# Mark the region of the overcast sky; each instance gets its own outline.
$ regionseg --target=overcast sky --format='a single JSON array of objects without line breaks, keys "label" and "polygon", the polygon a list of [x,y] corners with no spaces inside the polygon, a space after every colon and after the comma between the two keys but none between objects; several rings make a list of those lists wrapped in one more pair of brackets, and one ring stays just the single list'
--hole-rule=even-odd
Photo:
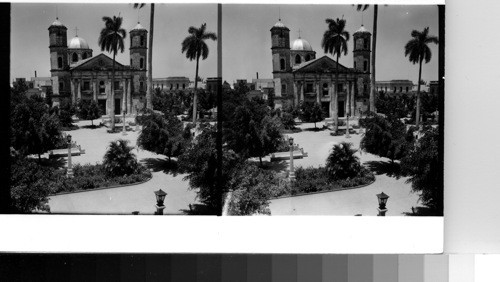
[{"label": "overcast sky", "polygon": [[[277,21],[280,14],[282,22],[290,29],[291,44],[298,36],[298,30],[301,29],[301,37],[309,42],[318,57],[325,55],[321,47],[321,37],[327,27],[325,23],[326,18],[345,18],[347,23],[346,27],[351,35],[348,55],[341,58],[340,63],[348,67],[353,67],[352,50],[352,35],[363,23],[368,30],[372,30],[373,11],[371,6],[365,13],[357,12],[355,7],[347,5],[232,5],[223,5],[223,75],[225,80],[231,83],[240,78],[251,80],[259,72],[259,78],[271,78],[272,74],[270,29]],[[121,14],[124,19],[123,27],[128,31],[134,27],[139,19],[144,28],[149,29],[149,5],[138,11],[128,4],[28,4],[17,3],[12,5],[11,78],[34,76],[34,70],[38,71],[38,76],[50,76],[48,27],[55,19],[57,13],[61,22],[68,28],[68,41],[75,36],[74,28],[78,26],[78,35],[86,40],[94,51],[94,56],[101,52],[97,44],[99,32],[103,26],[102,17]],[[217,32],[217,6],[213,4],[157,4],[155,11],[155,27],[153,57],[153,77],[184,76],[194,79],[195,63],[187,60],[181,52],[181,42],[188,35],[187,30],[190,26],[199,26],[206,22],[208,31]],[[377,49],[377,80],[408,79],[416,82],[418,75],[418,65],[412,65],[404,55],[404,46],[411,38],[410,34],[413,29],[422,30],[428,26],[431,34],[438,36],[438,11],[436,6],[379,6]],[[216,43],[211,40],[208,44],[210,51],[208,59],[200,63],[200,76],[205,78],[216,76]],[[437,80],[437,65],[438,52],[437,45],[431,45],[433,57],[430,63],[423,66],[423,80]],[[129,61],[129,41],[127,37],[124,53],[117,56],[117,60],[126,65]]]}]

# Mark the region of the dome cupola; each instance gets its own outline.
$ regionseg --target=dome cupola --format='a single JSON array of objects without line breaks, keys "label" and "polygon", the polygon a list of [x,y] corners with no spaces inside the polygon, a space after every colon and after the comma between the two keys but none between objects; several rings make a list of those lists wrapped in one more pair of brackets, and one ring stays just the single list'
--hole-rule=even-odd
[{"label": "dome cupola", "polygon": [[295,40],[292,44],[291,50],[298,51],[313,51],[313,50],[309,42],[299,37],[299,38]]},{"label": "dome cupola", "polygon": [[68,45],[68,48],[71,49],[90,49],[88,44],[85,39],[75,36],[75,37],[71,39]]}]

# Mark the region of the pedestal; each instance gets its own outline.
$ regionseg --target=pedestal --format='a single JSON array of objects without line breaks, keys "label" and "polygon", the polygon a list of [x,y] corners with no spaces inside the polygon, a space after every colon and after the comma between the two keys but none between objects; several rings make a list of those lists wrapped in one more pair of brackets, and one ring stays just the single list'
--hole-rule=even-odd
[{"label": "pedestal", "polygon": [[385,216],[385,215],[388,210],[386,209],[381,209],[379,208],[377,209],[379,213],[378,216]]},{"label": "pedestal", "polygon": [[157,209],[156,211],[156,215],[163,215],[163,211],[165,208],[165,206],[161,206],[155,205],[156,209]]}]

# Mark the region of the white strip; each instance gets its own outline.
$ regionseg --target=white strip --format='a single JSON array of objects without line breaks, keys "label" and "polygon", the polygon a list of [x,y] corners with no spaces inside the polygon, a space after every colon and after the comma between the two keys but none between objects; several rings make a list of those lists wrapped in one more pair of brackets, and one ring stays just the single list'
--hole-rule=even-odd
[{"label": "white strip", "polygon": [[241,217],[138,216],[35,215],[0,215],[0,221],[4,227],[0,233],[0,251],[13,252],[105,252],[190,253],[373,253],[441,253],[443,249],[443,218],[433,217],[350,217],[306,216],[273,217],[265,216]]}]

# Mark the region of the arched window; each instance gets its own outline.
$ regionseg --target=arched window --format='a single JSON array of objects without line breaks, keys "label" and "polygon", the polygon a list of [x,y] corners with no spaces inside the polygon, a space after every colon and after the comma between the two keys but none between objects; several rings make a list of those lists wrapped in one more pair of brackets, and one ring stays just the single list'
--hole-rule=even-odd
[{"label": "arched window", "polygon": [[299,54],[297,54],[295,58],[295,63],[297,64],[301,64],[301,58]]},{"label": "arched window", "polygon": [[305,58],[305,61],[307,61],[311,60],[311,57],[308,53]]},{"label": "arched window", "polygon": [[281,70],[285,70],[285,60],[284,59],[280,59],[280,68]]},{"label": "arched window", "polygon": [[364,40],[363,43],[364,49],[368,49],[368,40]]},{"label": "arched window", "polygon": [[86,59],[87,57],[87,53],[83,53],[82,58],[82,59]]},{"label": "arched window", "polygon": [[282,84],[281,88],[282,94],[286,94],[287,90],[286,84]]},{"label": "arched window", "polygon": [[104,92],[105,94],[105,82],[101,80],[99,83],[99,93],[103,94]]},{"label": "arched window", "polygon": [[323,86],[322,92],[323,96],[328,96],[329,92],[328,94],[328,83],[324,83]]},{"label": "arched window", "polygon": [[63,61],[62,57],[58,57],[57,61],[58,63],[58,67],[59,69],[63,68]]},{"label": "arched window", "polygon": [[354,62],[354,69],[356,69],[356,62]]},{"label": "arched window", "polygon": [[143,46],[145,45],[145,38],[142,34],[140,37],[140,45]]},{"label": "arched window", "polygon": [[179,84],[177,82],[176,87],[176,89],[179,89]]},{"label": "arched window", "polygon": [[140,58],[140,69],[143,69],[144,65],[144,59],[142,58]]},{"label": "arched window", "polygon": [[78,60],[78,55],[75,53],[73,53],[72,58],[72,62],[77,62]]},{"label": "arched window", "polygon": [[363,68],[365,72],[367,71],[368,67],[368,62],[365,60],[363,64]]},{"label": "arched window", "polygon": [[59,90],[60,92],[64,90],[64,83],[63,82],[59,82]]},{"label": "arched window", "polygon": [[402,87],[400,87],[400,92],[403,92]]}]

